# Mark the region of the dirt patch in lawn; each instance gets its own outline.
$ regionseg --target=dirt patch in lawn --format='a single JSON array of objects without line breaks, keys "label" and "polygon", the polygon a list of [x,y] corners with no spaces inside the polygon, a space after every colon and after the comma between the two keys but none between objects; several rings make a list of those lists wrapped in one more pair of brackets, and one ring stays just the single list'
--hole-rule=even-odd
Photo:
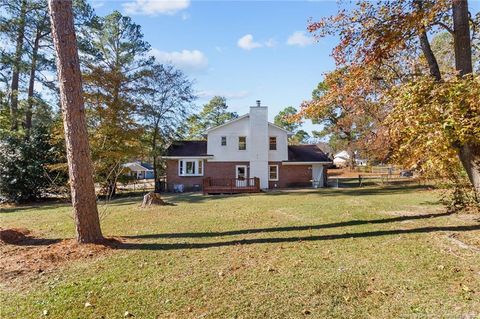
[{"label": "dirt patch in lawn", "polygon": [[115,248],[119,242],[115,239],[106,239],[105,242],[98,244],[84,244],[80,245],[73,239],[49,239],[38,237],[26,229],[16,228],[18,229],[0,229],[0,282],[7,282],[14,279],[23,278],[29,278],[59,268],[70,262],[95,258],[107,254]]}]

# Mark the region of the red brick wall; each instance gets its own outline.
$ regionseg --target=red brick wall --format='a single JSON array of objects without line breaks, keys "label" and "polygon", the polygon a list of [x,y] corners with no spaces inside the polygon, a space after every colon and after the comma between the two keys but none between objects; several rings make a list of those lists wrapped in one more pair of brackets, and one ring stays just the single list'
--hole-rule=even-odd
[{"label": "red brick wall", "polygon": [[[195,189],[194,185],[199,185],[201,190],[203,178],[207,177],[216,178],[235,178],[235,165],[245,165],[249,166],[249,162],[210,162],[204,161],[204,176],[192,177],[186,177],[178,176],[178,160],[167,160],[167,187],[169,191],[173,191],[173,184],[183,184],[186,191],[196,190]],[[279,165],[279,181],[269,181],[269,189],[279,188],[298,187],[311,187],[312,169],[311,165],[282,165],[281,162],[270,162],[270,165]]]},{"label": "red brick wall", "polygon": [[269,181],[269,189],[279,188],[300,187],[310,187],[312,184],[312,165],[283,165],[279,162],[269,162],[269,165],[279,165],[279,181]]},{"label": "red brick wall", "polygon": [[249,162],[210,162],[204,161],[204,176],[193,176],[195,177],[178,176],[178,160],[167,160],[167,188],[169,191],[173,191],[173,184],[184,184],[185,189],[186,191],[195,190],[194,185],[200,185],[200,189],[201,189],[203,178],[207,177],[216,178],[235,178],[235,165],[249,165]]}]

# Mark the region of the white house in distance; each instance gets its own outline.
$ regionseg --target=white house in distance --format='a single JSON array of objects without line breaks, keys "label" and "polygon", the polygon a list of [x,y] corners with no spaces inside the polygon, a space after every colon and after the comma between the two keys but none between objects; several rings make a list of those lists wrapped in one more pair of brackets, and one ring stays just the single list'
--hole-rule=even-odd
[{"label": "white house in distance", "polygon": [[177,141],[171,144],[164,158],[167,164],[167,185],[169,190],[174,190],[178,184],[185,190],[201,190],[205,177],[214,180],[236,179],[237,187],[240,180],[258,178],[261,189],[314,186],[323,188],[325,178],[324,167],[333,163],[316,145],[288,145],[288,137],[291,133],[273,124],[268,121],[268,108],[257,101],[257,105],[250,108],[250,112],[222,125],[208,129],[206,133],[207,141]]},{"label": "white house in distance", "polygon": [[131,162],[123,164],[123,168],[127,169],[127,175],[132,176],[136,179],[153,179],[154,177],[153,167],[151,164],[139,161],[133,161],[135,162]]},{"label": "white house in distance", "polygon": [[[334,155],[333,164],[338,167],[346,167],[350,165],[350,154],[345,150],[342,151]],[[367,166],[368,161],[366,160],[368,159],[362,159],[355,157],[355,165],[358,166]]]},{"label": "white house in distance", "polygon": [[333,164],[338,167],[345,167],[349,165],[350,157],[349,153],[346,151],[344,150],[334,155]]}]

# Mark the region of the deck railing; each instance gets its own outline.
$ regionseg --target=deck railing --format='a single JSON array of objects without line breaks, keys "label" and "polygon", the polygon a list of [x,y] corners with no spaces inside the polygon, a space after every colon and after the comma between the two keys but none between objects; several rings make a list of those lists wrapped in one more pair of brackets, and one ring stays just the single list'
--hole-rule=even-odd
[{"label": "deck railing", "polygon": [[203,194],[224,193],[232,193],[255,192],[260,192],[260,183],[259,178],[255,177],[251,178],[210,178],[208,177],[203,179]]}]

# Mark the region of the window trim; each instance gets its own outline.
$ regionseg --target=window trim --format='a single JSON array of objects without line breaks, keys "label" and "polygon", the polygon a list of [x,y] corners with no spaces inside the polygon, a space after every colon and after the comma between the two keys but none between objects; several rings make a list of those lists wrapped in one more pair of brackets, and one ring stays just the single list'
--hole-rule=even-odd
[{"label": "window trim", "polygon": [[[179,159],[178,162],[178,172],[177,172],[179,177],[185,177],[200,176],[204,176],[204,163],[203,159]],[[194,173],[192,174],[188,174],[181,171],[186,171],[187,164],[185,164],[189,162],[191,162],[195,163],[194,166]]]},{"label": "window trim", "polygon": [[[278,142],[277,136],[269,136],[269,151],[276,151],[278,149],[278,145],[277,140]],[[272,145],[274,144],[271,143],[271,139],[275,139],[274,149],[272,149]]]},{"label": "window trim", "polygon": [[[247,150],[247,140],[246,136],[239,136],[238,139],[238,150],[242,151]],[[240,139],[243,138],[244,140],[244,148],[241,148],[240,145],[242,145]]]},{"label": "window trim", "polygon": [[220,145],[223,146],[227,146],[227,136],[221,136],[221,141]]},{"label": "window trim", "polygon": [[[275,165],[271,165],[267,166],[269,167],[268,174],[269,181],[279,181],[279,165],[273,164]],[[274,179],[271,178],[271,167],[275,167],[276,169],[276,178]]]}]

